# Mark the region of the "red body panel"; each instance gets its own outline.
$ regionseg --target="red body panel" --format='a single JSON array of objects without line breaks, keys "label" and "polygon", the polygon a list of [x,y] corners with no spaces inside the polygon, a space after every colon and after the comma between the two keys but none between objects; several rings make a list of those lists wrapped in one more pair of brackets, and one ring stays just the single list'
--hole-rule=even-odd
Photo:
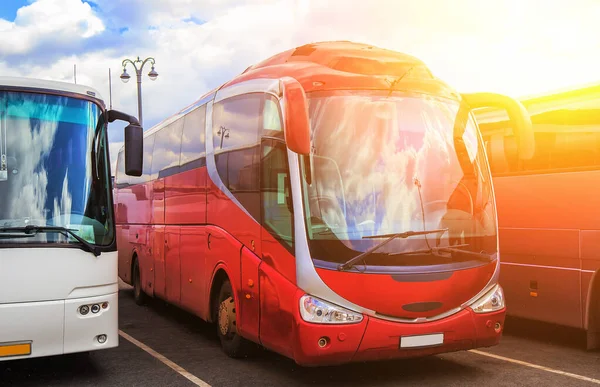
[{"label": "red body panel", "polygon": [[[349,301],[375,311],[383,315],[411,319],[419,317],[431,317],[444,313],[457,307],[467,301],[484,288],[491,278],[497,264],[494,262],[487,265],[472,269],[455,271],[446,279],[437,280],[428,282],[416,282],[412,281],[402,282],[393,275],[385,274],[351,273],[332,270],[317,269],[318,274],[331,289]],[[440,303],[439,307],[426,311],[413,312],[403,309],[404,305],[429,302]],[[384,295],[382,298],[382,289],[385,289]]]},{"label": "red body panel", "polygon": [[190,227],[182,227],[180,239],[181,282],[181,306],[197,315],[205,317],[208,316],[208,306],[205,300],[209,298],[208,279],[212,274],[212,270],[208,269],[206,262],[207,242],[207,231],[205,227],[199,226],[194,226]]},{"label": "red body panel", "polygon": [[[294,346],[294,358],[300,365],[329,365],[360,361],[367,361],[422,356],[496,345],[501,338],[502,330],[496,333],[494,326],[497,321],[503,328],[505,311],[478,315],[468,308],[450,317],[434,322],[418,324],[402,324],[369,317],[357,324],[339,325],[323,325],[306,323],[301,319],[299,312],[295,312],[296,328]],[[444,341],[442,345],[427,348],[409,349],[399,349],[400,336],[427,334],[444,332]],[[324,348],[320,348],[317,343],[320,337],[329,338],[329,344]],[[295,298],[297,304],[304,292],[298,291]]]},{"label": "red body panel", "polygon": [[192,170],[173,175],[165,178],[166,184],[166,192],[165,207],[169,211],[165,211],[165,224],[206,224],[206,203],[207,181],[207,173],[206,168],[198,168]]},{"label": "red body panel", "polygon": [[241,251],[241,284],[239,284],[240,290],[239,296],[241,309],[240,310],[240,319],[238,320],[237,327],[241,335],[255,342],[259,342],[260,303],[260,292],[259,269],[262,261],[245,247]]},{"label": "red body panel", "polygon": [[242,244],[259,256],[261,253],[260,245],[261,235],[261,226],[232,201],[209,179],[208,182],[207,205],[207,223],[219,225]]},{"label": "red body panel", "polygon": [[[509,314],[583,329],[587,320],[586,307],[593,272],[600,270],[600,249],[598,220],[600,216],[600,206],[593,204],[597,202],[596,194],[600,188],[600,171],[587,171],[520,176],[495,177],[494,182],[498,211],[502,265],[500,280],[505,292]],[[582,207],[574,211],[574,203]]]}]

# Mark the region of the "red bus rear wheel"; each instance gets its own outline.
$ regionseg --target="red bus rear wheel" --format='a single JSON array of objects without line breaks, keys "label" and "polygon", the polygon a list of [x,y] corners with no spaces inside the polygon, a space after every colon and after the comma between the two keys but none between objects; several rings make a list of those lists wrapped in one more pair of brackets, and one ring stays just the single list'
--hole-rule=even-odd
[{"label": "red bus rear wheel", "polygon": [[133,274],[132,276],[134,299],[136,304],[140,305],[144,304],[146,300],[146,296],[142,288],[141,281],[140,271],[137,256],[134,260],[133,271],[132,269]]}]

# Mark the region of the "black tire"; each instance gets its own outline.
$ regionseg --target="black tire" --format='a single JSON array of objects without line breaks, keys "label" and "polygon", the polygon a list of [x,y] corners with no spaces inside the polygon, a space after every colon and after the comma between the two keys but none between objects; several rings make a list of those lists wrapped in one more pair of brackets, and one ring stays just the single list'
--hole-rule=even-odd
[{"label": "black tire", "polygon": [[[231,285],[229,281],[225,280],[222,284],[214,304],[214,312],[217,334],[220,340],[222,348],[226,355],[232,358],[244,358],[253,355],[257,349],[257,345],[250,341],[238,335],[235,329],[237,317],[237,311],[235,308],[235,301]],[[222,318],[223,310],[229,307],[233,309],[233,313],[235,320],[229,324],[223,324]],[[228,325],[227,333],[223,334],[222,325]],[[227,307],[221,308],[223,303],[231,305]]]},{"label": "black tire", "polygon": [[140,272],[137,258],[135,258],[132,273],[132,278],[134,298],[136,305],[143,305],[146,301],[146,295],[142,289]]}]

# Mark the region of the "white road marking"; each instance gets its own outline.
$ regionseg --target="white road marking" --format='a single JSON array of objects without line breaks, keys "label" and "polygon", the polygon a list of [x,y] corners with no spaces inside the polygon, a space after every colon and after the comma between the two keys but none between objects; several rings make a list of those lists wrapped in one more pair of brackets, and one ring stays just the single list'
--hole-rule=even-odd
[{"label": "white road marking", "polygon": [[189,380],[197,386],[206,387],[212,387],[205,382],[194,375],[190,373],[183,368],[139,341],[120,330],[119,331],[119,335],[138,347],[151,355],[181,375]]},{"label": "white road marking", "polygon": [[585,381],[590,382],[596,384],[600,384],[600,380],[580,375],[562,371],[551,368],[538,365],[518,360],[497,355],[477,350],[468,350],[470,352],[480,355],[489,357],[508,362],[525,366],[536,369],[569,377],[576,379]]}]

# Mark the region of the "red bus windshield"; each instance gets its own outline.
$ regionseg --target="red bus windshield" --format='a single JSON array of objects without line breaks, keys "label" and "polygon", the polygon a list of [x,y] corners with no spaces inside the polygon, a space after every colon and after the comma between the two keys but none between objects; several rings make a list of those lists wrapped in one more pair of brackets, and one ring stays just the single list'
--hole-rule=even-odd
[{"label": "red bus windshield", "polygon": [[419,94],[338,92],[333,94],[310,96],[309,109],[312,131],[311,184],[307,183],[305,170],[303,186],[309,247],[314,260],[338,263],[343,262],[384,241],[379,238],[363,238],[400,232],[445,229],[445,232],[394,240],[378,249],[366,259],[366,265],[385,266],[419,266],[471,261],[474,256],[454,251],[442,253],[429,248],[454,246],[468,251],[492,255],[497,251],[496,220],[490,174],[480,136],[472,118],[459,102]]}]

